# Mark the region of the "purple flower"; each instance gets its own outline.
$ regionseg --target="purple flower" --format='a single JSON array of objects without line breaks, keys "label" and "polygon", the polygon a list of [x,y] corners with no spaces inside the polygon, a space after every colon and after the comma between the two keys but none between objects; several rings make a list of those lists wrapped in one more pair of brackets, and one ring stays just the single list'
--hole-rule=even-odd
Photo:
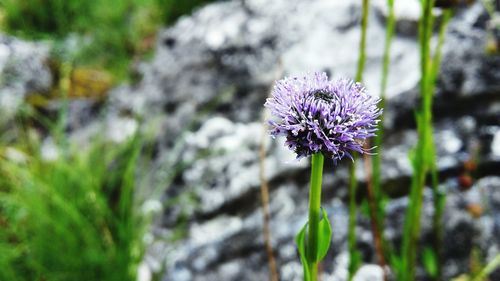
[{"label": "purple flower", "polygon": [[275,118],[269,121],[271,128],[271,135],[274,137],[282,135],[286,137],[286,144],[289,148],[297,153],[297,158],[305,157],[321,151],[325,156],[332,158],[336,162],[346,156],[352,159],[351,150],[363,153],[369,152],[363,146],[364,140],[375,135],[377,128],[378,118],[383,111],[376,106],[380,99],[366,93],[365,88],[360,84],[348,79],[341,79],[334,81],[329,81],[326,73],[315,73],[300,77],[284,78],[276,83],[271,98],[267,99],[265,106],[270,108],[272,114]]}]

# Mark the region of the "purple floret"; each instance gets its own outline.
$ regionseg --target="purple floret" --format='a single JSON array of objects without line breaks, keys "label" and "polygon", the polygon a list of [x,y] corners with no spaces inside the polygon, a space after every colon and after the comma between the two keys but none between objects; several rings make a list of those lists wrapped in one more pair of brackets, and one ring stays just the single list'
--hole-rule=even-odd
[{"label": "purple floret", "polygon": [[281,135],[286,137],[286,144],[289,148],[297,153],[297,158],[307,157],[315,153],[321,152],[326,156],[332,158],[335,162],[346,156],[352,159],[351,151],[356,151],[362,153],[367,153],[369,149],[362,148],[364,140],[375,135],[377,128],[378,118],[383,111],[376,106],[380,98],[367,94],[365,89],[360,83],[356,83],[349,79],[339,79],[335,81],[330,81],[325,73],[315,73],[301,77],[285,78],[276,82],[271,98],[267,99],[265,106],[270,109],[274,119],[270,120],[271,134],[274,138]]}]

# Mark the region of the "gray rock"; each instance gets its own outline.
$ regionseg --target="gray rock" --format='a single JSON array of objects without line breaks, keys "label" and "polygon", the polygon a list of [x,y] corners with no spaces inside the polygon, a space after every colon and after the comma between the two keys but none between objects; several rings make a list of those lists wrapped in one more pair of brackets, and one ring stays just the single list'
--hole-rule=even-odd
[{"label": "gray rock", "polygon": [[[413,27],[416,31],[421,11],[421,6],[418,0],[410,0],[408,1],[398,2],[394,2],[394,13],[395,19],[397,23],[403,21],[410,22],[414,25]],[[375,0],[371,2],[376,9],[380,13],[385,17],[389,16],[388,15],[389,8],[386,0]]]},{"label": "gray rock", "polygon": [[497,130],[497,131],[494,135],[493,139],[491,143],[491,148],[492,154],[495,159],[500,159],[500,130]]},{"label": "gray rock", "polygon": [[454,19],[448,30],[445,44],[443,47],[443,54],[442,73],[439,80],[440,90],[448,98],[455,98],[464,96],[481,94],[494,92],[500,89],[499,77],[498,71],[490,71],[500,67],[500,57],[493,55],[489,55],[485,53],[488,32],[485,28],[484,18],[485,14],[484,8],[478,3],[466,11],[459,13]]},{"label": "gray rock", "polygon": [[[112,93],[110,105],[115,114],[131,113],[143,116],[156,116],[160,113],[166,113],[170,116],[162,122],[162,130],[169,132],[167,139],[179,135],[190,123],[195,113],[209,109],[218,111],[234,121],[248,123],[259,119],[260,111],[273,80],[285,74],[294,74],[316,70],[327,70],[335,76],[353,76],[358,55],[352,48],[358,45],[359,35],[358,23],[360,19],[359,4],[346,1],[335,2],[320,0],[310,2],[282,0],[272,2],[257,0],[244,1],[231,1],[211,4],[191,16],[180,19],[176,25],[160,33],[155,57],[151,63],[140,65],[139,70],[143,80],[137,85],[124,87]],[[416,40],[395,35],[388,95],[392,96],[413,88],[419,80],[418,69],[406,66],[419,64]],[[370,19],[369,46],[367,50],[366,85],[371,93],[378,94],[383,43],[379,38],[385,35],[383,21],[372,11]],[[297,11],[301,11],[299,17],[288,17]],[[406,72],[403,77],[396,74]],[[332,10],[338,16],[332,17]]]},{"label": "gray rock", "polygon": [[[196,133],[189,133],[185,136],[187,144],[184,149],[185,153],[181,157],[181,161],[185,163],[192,163],[183,172],[182,188],[194,187],[200,198],[200,205],[203,212],[214,212],[227,202],[231,202],[243,194],[248,193],[250,189],[256,189],[260,186],[259,171],[259,147],[262,140],[262,135],[265,131],[262,124],[257,122],[248,124],[234,123],[222,117],[214,117],[207,120]],[[278,143],[274,142],[267,149],[268,153],[272,153],[272,157],[266,158],[266,173],[269,178],[273,178],[285,172],[290,173],[307,165],[306,161],[299,162],[295,160],[293,154],[284,147],[282,142]],[[199,155],[210,153],[208,157]]]},{"label": "gray rock", "polygon": [[[259,191],[260,160],[258,154],[263,137],[260,112],[272,81],[283,74],[293,74],[311,70],[327,70],[335,76],[353,76],[358,54],[352,51],[359,41],[360,3],[321,1],[275,1],[249,0],[224,2],[208,5],[191,16],[182,18],[176,25],[161,32],[156,55],[152,63],[141,65],[142,83],[116,90],[110,105],[115,114],[133,113],[149,119],[161,113],[167,116],[160,121],[162,130],[169,133],[159,136],[160,144],[173,163],[177,161],[185,166],[166,193],[167,199],[188,193],[198,203],[193,205],[180,198],[180,204],[166,207],[160,229],[168,234],[183,215],[189,217],[186,237],[177,243],[156,243],[148,256],[167,263],[164,280],[265,280],[268,273],[261,229],[262,225]],[[478,198],[475,186],[468,194],[462,194],[455,179],[462,171],[462,162],[472,157],[471,147],[478,144],[492,149],[481,150],[480,155],[489,165],[494,162],[496,135],[485,129],[488,121],[483,118],[486,106],[490,117],[500,112],[488,93],[496,90],[495,71],[484,71],[495,64],[495,59],[484,55],[483,48],[471,48],[483,44],[486,30],[477,24],[485,14],[479,4],[461,13],[450,24],[436,101],[435,137],[442,188],[448,194],[445,215],[445,255],[448,262],[443,270],[447,279],[464,271],[471,248],[477,245],[490,256],[498,252],[498,242],[487,245],[480,241],[488,241],[497,228],[491,212],[476,220],[469,212],[468,205]],[[416,3],[408,3],[397,10],[415,13],[410,17],[398,16],[398,31],[394,38],[386,118],[388,130],[383,148],[383,182],[395,198],[388,202],[385,236],[396,243],[402,240],[402,227],[408,202],[405,187],[409,186],[412,170],[407,154],[417,144],[413,112],[418,99],[417,86],[419,75],[419,66],[418,49],[414,34],[419,14],[407,7]],[[265,145],[266,176],[270,184],[271,232],[280,274],[283,280],[301,280],[302,271],[292,239],[306,221],[309,171],[307,161],[296,162],[278,139]],[[334,167],[328,162],[324,179],[324,204],[334,228],[331,251],[324,264],[324,277],[328,280],[345,280],[347,264],[347,163]],[[382,44],[385,17],[380,1],[375,3],[371,10],[365,79],[369,91],[377,93],[380,76]],[[375,259],[369,220],[361,215],[356,233],[365,264],[357,277],[361,281],[380,277],[380,268],[373,265]],[[422,246],[431,246],[433,205],[431,189],[424,192],[424,205],[422,217]],[[362,185],[364,176],[362,160],[358,160],[357,169]],[[455,110],[455,104],[473,105],[473,110]],[[461,72],[459,81],[452,77],[457,72]],[[465,46],[456,43],[460,40],[468,42]],[[203,115],[204,110],[216,113]],[[470,100],[469,95],[482,98]],[[289,17],[298,11],[297,17]]]},{"label": "gray rock", "polygon": [[371,264],[366,264],[368,265],[364,265],[360,268],[359,268],[357,272],[353,278],[354,281],[375,281],[380,280],[378,281],[384,280],[383,275],[383,270],[380,266]]},{"label": "gray rock", "polygon": [[24,41],[11,37],[0,34],[0,124],[7,122],[12,118],[22,104],[26,95],[34,93],[44,93],[48,92],[52,85],[52,75],[47,63],[49,56],[49,46],[42,43],[36,43]]}]

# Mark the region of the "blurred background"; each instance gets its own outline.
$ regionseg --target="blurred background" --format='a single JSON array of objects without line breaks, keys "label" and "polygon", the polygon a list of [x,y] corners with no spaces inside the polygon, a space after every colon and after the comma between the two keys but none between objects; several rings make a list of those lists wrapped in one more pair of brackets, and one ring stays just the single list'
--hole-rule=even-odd
[{"label": "blurred background", "polygon": [[[0,280],[73,280],[256,281],[271,280],[268,259],[273,256],[279,280],[302,280],[302,270],[293,239],[306,220],[309,177],[308,159],[298,160],[283,145],[283,139],[268,138],[264,103],[276,79],[314,71],[325,71],[332,77],[355,77],[361,26],[361,0],[24,0],[0,0],[0,259]],[[500,252],[500,1],[448,1],[437,1],[439,5],[455,7],[446,34],[434,102],[434,127],[440,188],[446,195],[442,271],[445,280],[469,280]],[[384,236],[396,248],[400,246],[412,170],[408,155],[417,140],[414,112],[419,101],[420,62],[417,25],[421,13],[419,0],[395,0],[395,32],[391,48],[384,123],[386,128],[382,148],[382,186],[387,193]],[[322,280],[346,280],[349,256],[347,249],[348,160],[335,166],[327,160],[324,177],[323,206],[329,214],[333,229],[332,247],[323,264]],[[370,94],[379,95],[388,9],[386,0],[370,0],[364,82]],[[356,167],[360,186],[357,243],[362,262],[353,280],[383,280],[381,268],[377,265],[366,199],[365,169],[361,158]],[[417,280],[433,280],[432,257],[428,250],[432,242],[432,190],[425,190]],[[269,189],[270,237],[271,252],[265,250],[261,196],[263,186]],[[500,280],[500,270],[492,269],[482,280]],[[431,43],[435,46],[442,10],[436,7],[436,33]]]}]

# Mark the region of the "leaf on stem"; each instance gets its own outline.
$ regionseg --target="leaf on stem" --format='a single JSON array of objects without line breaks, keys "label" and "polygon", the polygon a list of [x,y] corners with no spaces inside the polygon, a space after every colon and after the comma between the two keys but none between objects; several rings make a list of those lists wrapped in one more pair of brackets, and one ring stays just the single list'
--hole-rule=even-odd
[{"label": "leaf on stem", "polygon": [[321,260],[325,257],[330,245],[332,235],[332,231],[331,226],[326,212],[323,208],[322,210],[323,218],[320,220],[319,225],[319,233],[318,242],[319,244],[317,248],[318,249],[317,256],[317,261]]},{"label": "leaf on stem", "polygon": [[330,246],[332,234],[332,230],[326,211],[322,208],[322,218],[319,223],[317,254],[316,259],[311,260],[307,254],[307,243],[306,236],[308,235],[307,230],[308,222],[304,226],[296,236],[295,239],[300,257],[301,262],[303,266],[305,278],[304,276],[304,281],[310,281],[310,274],[311,270],[309,267],[311,263],[315,263],[323,259],[326,255]]},{"label": "leaf on stem", "polygon": [[304,226],[296,236],[295,239],[300,257],[301,262],[303,266],[304,277],[304,281],[310,281],[310,271],[309,264],[306,253],[306,233],[308,224],[307,222]]},{"label": "leaf on stem", "polygon": [[431,277],[435,278],[437,275],[438,270],[437,265],[438,267],[437,257],[435,253],[431,248],[428,247],[424,249],[423,254],[423,264],[426,271]]}]

